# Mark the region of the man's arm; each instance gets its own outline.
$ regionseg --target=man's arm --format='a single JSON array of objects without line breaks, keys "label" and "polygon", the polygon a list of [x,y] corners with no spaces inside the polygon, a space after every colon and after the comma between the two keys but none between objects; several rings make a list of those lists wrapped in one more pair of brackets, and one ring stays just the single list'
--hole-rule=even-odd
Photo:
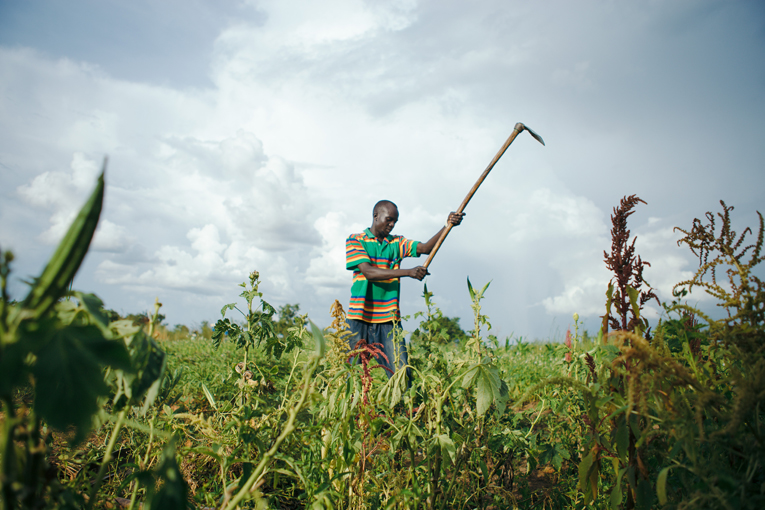
[{"label": "man's arm", "polygon": [[[429,254],[435,246],[443,231],[447,227],[442,227],[430,240],[424,243],[420,242],[417,246],[417,255],[425,254]],[[447,222],[454,226],[460,225],[465,213],[459,213],[451,212],[448,218]]]},{"label": "man's arm", "polygon": [[380,268],[373,265],[367,262],[362,262],[357,266],[368,281],[377,281],[403,277],[410,277],[421,281],[428,273],[425,268],[420,266],[409,269],[401,269],[395,270]]}]

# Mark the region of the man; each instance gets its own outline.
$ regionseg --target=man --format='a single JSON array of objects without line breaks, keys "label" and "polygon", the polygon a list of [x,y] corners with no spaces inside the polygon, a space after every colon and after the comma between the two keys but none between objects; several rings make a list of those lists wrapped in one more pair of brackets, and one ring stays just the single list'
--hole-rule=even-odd
[{"label": "man", "polygon": [[[368,344],[380,343],[387,358],[377,357],[378,363],[388,368],[388,378],[395,371],[396,349],[394,345],[394,329],[399,328],[400,314],[399,305],[400,277],[409,277],[421,280],[429,274],[426,268],[420,266],[409,269],[400,269],[401,260],[406,257],[417,257],[431,252],[445,227],[440,230],[426,243],[410,240],[403,237],[390,235],[399,217],[397,206],[388,200],[383,200],[374,205],[372,226],[359,234],[353,234],[346,240],[346,268],[353,271],[353,282],[351,292],[351,300],[347,315],[348,322],[352,335],[349,339],[351,350],[362,337]],[[398,347],[398,367],[406,365],[408,360],[405,344],[401,338]],[[465,214],[451,212],[446,223],[456,226],[460,224]]]}]

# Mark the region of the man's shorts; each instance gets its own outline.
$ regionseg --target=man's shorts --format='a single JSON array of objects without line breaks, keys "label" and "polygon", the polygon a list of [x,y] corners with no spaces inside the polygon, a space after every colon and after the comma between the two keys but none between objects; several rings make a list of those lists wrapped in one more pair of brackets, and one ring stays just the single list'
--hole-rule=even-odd
[{"label": "man's shorts", "polygon": [[394,363],[398,359],[397,367],[402,367],[408,364],[408,357],[406,345],[402,337],[398,344],[398,349],[394,345],[394,335],[401,335],[402,329],[400,325],[390,321],[382,323],[369,323],[351,318],[347,322],[353,335],[349,337],[349,345],[352,350],[355,348],[357,342],[362,338],[366,339],[367,344],[377,343],[382,344],[383,348],[381,349],[387,357],[387,361],[381,356],[376,357],[378,363],[390,369],[385,371],[389,379],[395,370]]}]

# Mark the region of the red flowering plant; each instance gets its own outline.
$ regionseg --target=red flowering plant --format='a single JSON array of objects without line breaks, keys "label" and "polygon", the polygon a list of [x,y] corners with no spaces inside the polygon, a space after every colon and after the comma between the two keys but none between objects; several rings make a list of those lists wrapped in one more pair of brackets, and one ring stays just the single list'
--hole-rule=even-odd
[{"label": "red flowering plant", "polygon": [[565,353],[564,360],[567,364],[572,362],[572,352],[573,348],[572,343],[572,337],[570,327],[566,334],[565,345],[567,349]]},{"label": "red flowering plant", "polygon": [[389,361],[386,355],[383,351],[383,345],[380,343],[374,343],[368,344],[366,339],[360,339],[357,343],[354,349],[349,355],[349,362],[353,362],[353,358],[358,357],[362,366],[362,373],[361,377],[362,385],[362,400],[365,405],[369,405],[368,394],[372,386],[373,380],[371,369],[376,368],[383,368],[392,374],[393,373],[387,366],[380,364],[374,366],[370,366],[371,359],[380,356],[387,362]]}]

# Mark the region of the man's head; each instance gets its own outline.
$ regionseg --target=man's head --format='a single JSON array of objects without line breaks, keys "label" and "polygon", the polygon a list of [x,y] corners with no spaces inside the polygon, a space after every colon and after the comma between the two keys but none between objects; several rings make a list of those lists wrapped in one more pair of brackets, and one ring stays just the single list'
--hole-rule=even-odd
[{"label": "man's head", "polygon": [[392,202],[388,200],[381,200],[374,205],[373,212],[373,221],[372,226],[370,229],[375,236],[378,237],[383,238],[390,234],[397,221],[399,216],[397,206]]}]

